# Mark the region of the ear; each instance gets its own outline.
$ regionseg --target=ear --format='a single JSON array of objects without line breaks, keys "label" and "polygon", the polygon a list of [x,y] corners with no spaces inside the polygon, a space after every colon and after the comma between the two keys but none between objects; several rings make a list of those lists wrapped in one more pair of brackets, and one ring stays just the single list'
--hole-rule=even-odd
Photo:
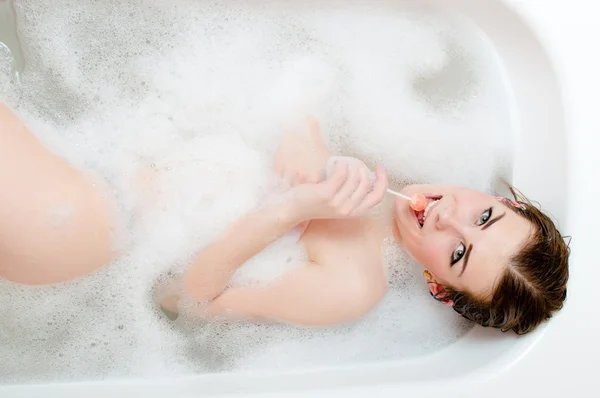
[{"label": "ear", "polygon": [[444,287],[440,284],[434,281],[427,281],[428,285],[431,295],[443,304],[447,306],[453,306],[454,304],[453,300],[451,299],[449,294]]},{"label": "ear", "polygon": [[518,208],[522,210],[525,210],[525,208],[522,204],[504,197],[498,196],[496,196],[496,199],[502,203],[508,206],[512,205],[513,207]]}]

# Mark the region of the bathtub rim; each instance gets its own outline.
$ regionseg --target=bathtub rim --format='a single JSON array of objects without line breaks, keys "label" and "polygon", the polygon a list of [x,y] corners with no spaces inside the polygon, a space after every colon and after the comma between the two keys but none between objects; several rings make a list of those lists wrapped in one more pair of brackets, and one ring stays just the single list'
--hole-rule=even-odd
[{"label": "bathtub rim", "polygon": [[[483,370],[475,386],[486,386],[486,392],[492,386],[512,380],[522,388],[521,392],[528,391],[537,395],[556,396],[563,391],[572,391],[572,386],[568,389],[554,386],[550,383],[533,385],[524,382],[524,376],[518,374],[519,369],[537,367],[544,362],[548,363],[550,358],[548,354],[549,345],[562,342],[561,333],[565,332],[572,336],[577,336],[567,322],[575,318],[566,316],[561,313],[549,325],[530,337],[525,335],[525,339],[532,338],[528,347],[516,361],[511,361],[502,372],[494,377]],[[536,11],[542,13],[547,11],[545,2],[535,0],[527,2],[516,0],[503,0],[506,4],[526,19],[528,26],[534,28],[540,40],[544,42],[544,47],[553,59],[552,64],[556,66],[557,80],[560,87],[568,92],[566,82],[574,79],[575,70],[565,67],[569,62],[561,61],[565,64],[556,61],[558,51],[554,46],[550,38],[556,37],[549,33],[550,22],[540,22],[540,14],[536,15]],[[582,204],[588,203],[582,198],[592,192],[576,185],[570,180],[578,173],[584,173],[577,165],[569,164],[569,187],[573,193],[569,202],[565,204],[567,219],[565,226],[574,235],[578,232],[585,233],[585,223],[571,221],[582,213],[577,209],[583,208]],[[347,392],[354,391],[354,396],[373,395],[378,392],[378,396],[395,396],[399,393],[409,393],[413,396],[438,396],[441,390],[435,389],[434,394],[424,390],[426,384],[411,385],[405,383],[401,386],[394,386],[393,383],[383,384],[376,383],[380,387],[374,387],[369,382],[367,386],[350,389],[338,390]],[[578,386],[592,385],[593,378],[591,374],[594,363],[589,359],[600,354],[600,348],[593,344],[589,349],[588,359],[582,357],[576,358],[565,354],[562,358],[571,358],[579,360],[585,371],[587,365],[588,372],[582,372],[576,377],[575,373],[571,372],[572,377],[568,380],[571,385],[576,380],[583,382]],[[583,137],[585,133],[581,125],[573,122],[574,117],[583,113],[572,110],[576,104],[586,99],[585,95],[578,97],[574,90],[568,96],[568,100],[563,101],[565,108],[571,110],[566,112],[565,121],[569,133]],[[169,386],[182,396],[200,396],[197,389],[202,387],[201,382],[204,376],[193,376],[184,378],[172,379],[176,385],[181,383],[181,387]],[[453,380],[434,386],[430,383],[426,383],[430,387],[446,388],[446,392],[456,392],[460,391],[467,396],[477,397],[477,391],[470,391],[459,385],[461,380]],[[31,386],[31,394],[21,395],[10,394],[12,386],[6,389],[6,396],[32,396],[37,391],[48,393],[48,388],[60,387],[60,385],[52,385],[48,386]],[[64,388],[76,390],[99,387],[105,383],[99,382],[97,383],[76,383],[64,385]],[[583,140],[575,146],[570,139],[568,143],[570,154],[584,152],[586,142],[596,143],[599,141]],[[591,238],[575,246],[582,252],[578,258],[592,253]],[[150,386],[157,393],[167,391],[162,389],[163,382],[156,382],[140,381],[139,383]],[[138,388],[136,381],[127,380],[113,383],[114,387],[127,389],[126,384],[132,384],[134,388]],[[504,396],[507,390],[497,389],[497,394],[491,390],[488,396]],[[30,386],[16,386],[12,392],[18,393],[17,388],[24,390]],[[593,177],[593,169],[586,175]],[[315,390],[312,396],[321,396]],[[576,350],[576,354],[583,352],[581,348]],[[557,10],[554,17],[561,15]],[[574,286],[586,287],[580,283]],[[386,365],[386,371],[393,370]],[[599,324],[594,324],[596,331]],[[563,365],[564,370],[569,365]],[[571,305],[568,301],[566,308]],[[105,393],[113,388],[109,387]],[[116,396],[120,396],[115,389]],[[568,74],[571,78],[565,78]],[[590,112],[589,117],[594,116]],[[546,373],[543,377],[549,377]],[[0,393],[4,392],[0,387]],[[174,390],[168,390],[171,394]],[[310,390],[304,390],[304,394]],[[324,391],[325,394],[332,391]],[[585,333],[580,336],[586,337]]]}]

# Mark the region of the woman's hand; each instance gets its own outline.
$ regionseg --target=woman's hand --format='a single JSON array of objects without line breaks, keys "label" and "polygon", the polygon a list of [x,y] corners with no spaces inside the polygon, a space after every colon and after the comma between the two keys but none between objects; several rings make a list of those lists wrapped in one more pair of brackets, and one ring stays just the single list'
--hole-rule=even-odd
[{"label": "woman's hand", "polygon": [[325,174],[324,172],[327,160],[330,155],[322,139],[318,123],[314,118],[308,118],[307,127],[302,131],[286,133],[283,137],[275,157],[274,166],[274,171],[283,181],[287,185],[292,187],[300,184],[309,183],[319,183],[325,179]]},{"label": "woman's hand", "polygon": [[369,170],[362,162],[350,163],[343,161],[337,161],[330,177],[319,183],[311,183],[299,185],[288,192],[293,214],[298,222],[314,219],[329,219],[353,217],[361,216],[383,200],[388,184],[387,175],[382,167],[377,167],[376,180],[372,183]]}]

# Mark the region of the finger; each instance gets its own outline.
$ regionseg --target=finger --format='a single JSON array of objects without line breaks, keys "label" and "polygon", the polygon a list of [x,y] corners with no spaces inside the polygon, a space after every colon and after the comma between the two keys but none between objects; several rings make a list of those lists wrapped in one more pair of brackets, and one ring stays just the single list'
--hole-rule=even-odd
[{"label": "finger", "polygon": [[330,177],[320,184],[324,187],[327,194],[332,197],[337,193],[344,184],[348,176],[349,171],[349,167],[346,162],[340,161],[334,164],[334,169]]},{"label": "finger", "polygon": [[283,168],[281,176],[281,180],[282,182],[284,187],[289,187],[293,186],[293,184],[294,174],[288,169]]},{"label": "finger", "polygon": [[320,134],[320,127],[318,122],[317,119],[311,116],[308,116],[306,121],[307,123],[309,133],[313,135]]},{"label": "finger", "polygon": [[348,205],[352,211],[360,205],[370,191],[372,186],[372,183],[367,169],[361,166],[360,171],[360,182],[357,188],[352,195],[349,201]]},{"label": "finger", "polygon": [[294,186],[303,184],[307,182],[307,179],[304,173],[298,172],[296,172],[294,178]]},{"label": "finger", "polygon": [[[361,182],[361,175],[359,171],[351,168],[347,179],[343,186],[339,190],[335,195],[331,201],[331,205],[335,207],[341,206],[345,206],[353,195],[357,189]],[[351,210],[349,208],[348,214]]]},{"label": "finger", "polygon": [[382,201],[385,196],[386,191],[388,187],[388,177],[386,172],[382,166],[378,166],[376,173],[376,179],[373,188],[370,193],[368,193],[354,211],[353,214],[357,215],[372,208],[376,205]]},{"label": "finger", "polygon": [[322,172],[310,172],[306,177],[306,182],[309,183],[314,183],[316,184],[321,182],[324,180]]}]

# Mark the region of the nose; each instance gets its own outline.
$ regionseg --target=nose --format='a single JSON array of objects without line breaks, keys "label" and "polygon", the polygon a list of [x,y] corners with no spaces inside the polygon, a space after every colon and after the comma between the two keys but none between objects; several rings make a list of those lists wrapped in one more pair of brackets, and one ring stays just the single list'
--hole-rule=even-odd
[{"label": "nose", "polygon": [[458,230],[460,227],[460,223],[456,216],[454,206],[446,206],[439,209],[436,215],[436,220],[435,225],[438,230],[448,230],[446,229]]}]

